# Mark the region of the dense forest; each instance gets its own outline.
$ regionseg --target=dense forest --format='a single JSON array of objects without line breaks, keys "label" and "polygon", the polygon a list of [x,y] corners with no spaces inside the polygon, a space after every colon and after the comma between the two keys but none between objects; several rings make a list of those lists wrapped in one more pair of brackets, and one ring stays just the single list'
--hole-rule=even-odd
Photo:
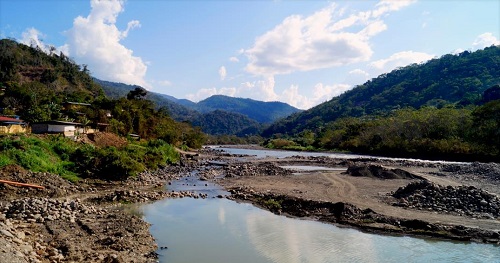
[{"label": "dense forest", "polygon": [[[264,126],[268,125],[274,121],[287,116],[300,110],[281,102],[265,102],[248,99],[231,97],[220,95],[215,95],[208,98],[197,103],[184,99],[178,99],[168,95],[152,92],[148,92],[145,98],[154,102],[156,107],[165,109],[173,119],[183,122],[188,122],[196,126],[201,128],[203,132],[213,135],[236,135],[245,137],[249,135],[255,135],[260,133]],[[99,80],[94,80],[101,85],[107,97],[116,99],[124,97],[138,86]]]},{"label": "dense forest", "polygon": [[302,113],[295,114],[274,124],[263,133],[268,139],[265,144],[272,148],[338,150],[399,157],[403,156],[433,159],[500,161],[500,64],[500,47],[493,46],[472,53],[467,51],[456,55],[447,55],[420,65],[411,65],[377,77],[330,101]]},{"label": "dense forest", "polygon": [[329,101],[303,112],[295,114],[275,123],[264,131],[263,135],[267,137],[277,134],[297,134],[307,129],[314,130],[325,126],[330,122],[343,117],[359,117],[374,114],[385,114],[394,110],[410,107],[416,109],[425,106],[441,107],[451,104],[462,107],[479,103],[484,91],[500,82],[500,46],[492,46],[487,48],[473,52],[466,51],[455,55],[448,54],[421,64],[414,64],[394,70],[389,73],[381,75]]},{"label": "dense forest", "polygon": [[[203,133],[198,129],[192,127],[188,124],[174,121],[164,108],[158,108],[149,100],[145,99],[147,92],[139,86],[128,92],[127,96],[119,99],[111,99],[106,97],[100,85],[89,75],[89,71],[86,65],[80,66],[62,53],[58,54],[51,52],[46,54],[40,48],[27,46],[8,39],[1,39],[0,44],[0,63],[1,67],[0,84],[3,91],[0,95],[0,106],[3,115],[16,115],[29,123],[52,120],[74,121],[90,126],[100,123],[106,123],[110,125],[110,130],[120,135],[136,134],[144,138],[153,139],[161,139],[174,145],[186,144],[190,147],[197,148],[201,147],[205,139]],[[63,109],[63,102],[75,102],[91,104],[76,111]]]},{"label": "dense forest", "polygon": [[[134,175],[146,169],[153,169],[179,160],[179,155],[173,147],[184,147],[199,148],[206,142],[206,137],[199,128],[193,128],[190,124],[174,121],[165,109],[156,107],[150,100],[145,99],[147,91],[139,87],[127,92],[126,96],[119,99],[107,98],[101,87],[89,74],[89,70],[86,65],[80,66],[62,53],[56,55],[54,47],[46,53],[37,47],[31,47],[3,38],[0,42],[0,109],[2,115],[17,116],[28,123],[55,120],[79,123],[85,127],[94,127],[99,123],[108,125],[109,131],[121,142],[117,145],[96,145],[78,142],[61,136],[40,136],[27,134],[5,135],[0,138],[0,168],[9,165],[19,165],[34,172],[49,172],[58,174],[67,179],[75,181],[83,177],[91,177],[114,180]],[[123,139],[132,134],[140,135],[140,141]],[[64,108],[67,101],[80,106],[77,108]]]},{"label": "dense forest", "polygon": [[262,124],[271,123],[279,119],[300,111],[300,110],[282,102],[266,102],[254,100],[246,98],[237,98],[221,95],[215,95],[197,103],[195,107],[199,111],[204,113],[211,112],[215,110],[222,110],[241,114]]}]

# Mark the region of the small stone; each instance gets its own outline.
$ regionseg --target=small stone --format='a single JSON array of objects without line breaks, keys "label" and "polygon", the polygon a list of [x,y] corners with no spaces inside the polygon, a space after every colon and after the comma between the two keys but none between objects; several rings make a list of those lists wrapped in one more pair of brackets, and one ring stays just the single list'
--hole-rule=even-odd
[{"label": "small stone", "polygon": [[1,231],[0,229],[0,233],[1,233],[6,236],[12,238],[14,238],[13,234],[7,230],[3,229]]}]

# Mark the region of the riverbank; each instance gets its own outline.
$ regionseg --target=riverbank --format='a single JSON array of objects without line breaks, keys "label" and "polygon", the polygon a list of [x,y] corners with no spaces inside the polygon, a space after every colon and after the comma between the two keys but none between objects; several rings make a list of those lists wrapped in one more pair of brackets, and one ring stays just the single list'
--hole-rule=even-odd
[{"label": "riverbank", "polygon": [[149,226],[133,208],[134,204],[149,202],[166,198],[191,197],[199,198],[198,194],[186,192],[165,192],[164,183],[177,178],[189,168],[172,166],[150,172],[145,172],[136,177],[120,182],[110,182],[95,180],[82,180],[77,183],[71,183],[54,174],[29,172],[17,166],[5,166],[0,171],[1,178],[8,180],[44,186],[46,189],[24,188],[0,184],[0,262],[157,262],[157,246],[149,230]]},{"label": "riverbank", "polygon": [[[0,262],[157,262],[157,245],[141,215],[129,210],[133,204],[178,197],[207,198],[203,194],[188,192],[167,192],[163,186],[171,181],[189,175],[196,170],[200,178],[218,183],[233,193],[229,198],[254,204],[276,213],[353,227],[372,232],[405,234],[448,239],[499,244],[500,221],[497,198],[500,193],[500,168],[498,164],[448,164],[399,160],[353,159],[336,159],[328,157],[246,158],[243,162],[241,155],[233,156],[210,149],[206,149],[194,154],[185,154],[186,158],[178,165],[166,167],[153,172],[146,172],[122,182],[108,182],[92,180],[83,180],[77,183],[70,183],[56,175],[26,171],[16,166],[7,166],[0,170],[0,174],[3,179],[45,186],[45,189],[21,188],[2,184],[0,194]],[[279,166],[293,167],[298,165],[337,168],[329,171],[307,171]],[[405,188],[416,182],[430,182],[421,187]],[[408,195],[395,197],[397,190]],[[429,198],[420,199],[427,194]]]},{"label": "riverbank", "polygon": [[[299,217],[353,227],[371,232],[434,237],[445,239],[500,244],[500,203],[499,164],[475,164],[427,162],[368,158],[343,160],[326,157],[295,157],[272,160],[276,173],[270,172],[260,173],[261,166],[266,166],[267,171],[271,170],[267,159],[254,160],[252,167],[246,164],[234,164],[238,169],[232,169],[230,164],[225,170],[225,177],[218,182],[233,193],[232,198],[241,201],[249,202],[277,213],[295,217]],[[318,166],[338,168],[339,171],[296,171],[292,174],[280,172],[281,166],[295,166]],[[407,196],[399,196],[395,193],[408,192]]]}]

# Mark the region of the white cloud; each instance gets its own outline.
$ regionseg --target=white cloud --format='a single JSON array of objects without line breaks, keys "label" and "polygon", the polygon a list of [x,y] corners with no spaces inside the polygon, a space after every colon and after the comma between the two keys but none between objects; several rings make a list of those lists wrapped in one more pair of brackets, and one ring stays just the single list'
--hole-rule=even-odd
[{"label": "white cloud", "polygon": [[478,36],[474,41],[472,45],[473,46],[473,50],[484,49],[482,48],[488,47],[494,45],[500,45],[500,40],[495,37],[492,33],[488,32],[487,32]]},{"label": "white cloud", "polygon": [[225,80],[226,76],[227,76],[227,72],[225,67],[223,66],[220,67],[218,72],[221,80]]},{"label": "white cloud", "polygon": [[418,1],[414,0],[382,0],[376,5],[379,9],[374,10],[372,14],[374,17],[378,17],[389,12],[393,11],[397,11]]},{"label": "white cloud", "polygon": [[274,76],[268,76],[261,80],[250,82],[246,82],[242,83],[238,91],[243,92],[248,91],[251,95],[249,96],[258,100],[269,101],[278,101],[278,95],[274,92],[275,81]]},{"label": "white cloud", "polygon": [[22,36],[21,43],[33,47],[39,47],[43,50],[45,51],[45,44],[43,43],[41,38],[45,37],[41,32],[36,29],[32,27],[25,30],[22,34]]},{"label": "white cloud", "polygon": [[126,30],[121,32],[120,40],[121,39],[123,39],[127,37],[130,30],[136,28],[140,28],[141,26],[140,22],[137,20],[133,20],[129,22],[128,22]]},{"label": "white cloud", "polygon": [[[51,45],[47,45],[43,42],[43,38],[46,38],[45,34],[44,34],[33,27],[27,29],[22,33],[20,42],[26,45],[33,47],[38,47],[44,52],[48,54],[52,52],[57,54],[60,52],[62,52],[67,55],[68,54],[67,45],[64,45],[60,47],[56,47]],[[52,47],[53,48],[55,49],[51,51]]]},{"label": "white cloud", "polygon": [[279,74],[286,74],[296,71],[307,71],[344,65],[369,60],[373,52],[370,46],[370,38],[387,29],[385,23],[381,20],[383,14],[398,10],[415,2],[415,1],[400,0],[402,1],[382,1],[378,3],[373,11],[360,12],[344,17],[345,10],[339,8],[333,4],[307,17],[296,15],[288,16],[283,22],[261,36],[257,37],[252,47],[243,51],[250,61],[246,67],[247,72],[257,75],[268,76]]},{"label": "white cloud", "polygon": [[239,59],[238,58],[233,56],[234,57],[230,57],[229,60],[229,61],[233,62],[237,62],[235,63],[239,62]]},{"label": "white cloud", "polygon": [[214,95],[223,95],[230,96],[234,97],[237,91],[237,89],[233,87],[225,87],[218,89],[214,87],[210,88],[206,88],[198,90],[197,93],[193,94],[189,94],[185,97],[188,99],[195,102],[202,100]]},{"label": "white cloud", "polygon": [[297,108],[304,109],[309,108],[310,104],[310,99],[303,95],[299,94],[299,87],[296,85],[291,85],[288,89],[284,90],[281,96],[282,101],[288,103],[288,104]]},{"label": "white cloud", "polygon": [[373,62],[368,65],[375,70],[377,74],[389,72],[396,68],[409,65],[415,63],[420,63],[431,59],[435,56],[426,53],[410,51],[402,51],[404,52],[399,52],[392,55],[386,59],[381,59]]},{"label": "white cloud", "polygon": [[352,86],[348,84],[340,84],[326,85],[322,83],[317,83],[319,84],[316,84],[313,90],[313,99],[312,99],[310,107],[314,106],[318,104],[329,100],[335,97],[340,95],[346,91],[352,89]]},{"label": "white cloud", "polygon": [[367,72],[360,69],[356,69],[349,72],[346,78],[345,83],[352,85],[358,85],[362,84],[368,80],[370,76],[371,75]]},{"label": "white cloud", "polygon": [[295,107],[302,109],[308,109],[319,104],[327,101],[353,88],[352,86],[347,84],[342,84],[326,85],[322,83],[319,83],[314,86],[313,91],[313,95],[310,97],[308,97],[299,93],[299,87],[296,85],[292,85],[287,89],[283,91],[279,99]]},{"label": "white cloud", "polygon": [[72,28],[66,32],[68,38],[67,49],[70,55],[74,57],[81,63],[88,64],[94,76],[102,79],[139,85],[150,89],[150,84],[145,81],[144,77],[147,71],[147,67],[140,57],[133,56],[133,51],[121,44],[120,41],[127,37],[130,30],[141,26],[139,21],[135,20],[128,22],[127,29],[121,32],[115,25],[117,17],[123,10],[123,1],[119,0],[91,0],[91,13],[86,17],[79,16],[74,20]]}]

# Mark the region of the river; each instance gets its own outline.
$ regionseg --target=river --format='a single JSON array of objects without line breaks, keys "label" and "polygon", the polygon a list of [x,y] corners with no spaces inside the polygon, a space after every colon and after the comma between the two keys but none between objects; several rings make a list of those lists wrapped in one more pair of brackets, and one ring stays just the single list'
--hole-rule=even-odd
[{"label": "river", "polygon": [[[189,262],[221,263],[226,262],[252,263],[267,262],[285,263],[306,262],[500,262],[500,247],[494,245],[473,243],[465,243],[401,236],[382,235],[366,233],[353,229],[339,227],[314,221],[303,220],[279,216],[246,203],[240,203],[226,199],[214,198],[219,194],[226,193],[216,185],[211,184],[203,188],[198,187],[207,182],[197,182],[193,175],[187,179],[174,182],[169,186],[169,190],[187,190],[198,191],[204,188],[210,199],[166,199],[141,207],[145,220],[152,224],[151,231],[159,246],[160,262],[168,262],[172,263]],[[274,151],[256,152],[252,150],[232,149],[230,153],[272,156]],[[280,151],[275,153],[283,156],[288,154]],[[304,153],[290,152],[298,156]],[[313,152],[306,154],[315,156]]]}]

